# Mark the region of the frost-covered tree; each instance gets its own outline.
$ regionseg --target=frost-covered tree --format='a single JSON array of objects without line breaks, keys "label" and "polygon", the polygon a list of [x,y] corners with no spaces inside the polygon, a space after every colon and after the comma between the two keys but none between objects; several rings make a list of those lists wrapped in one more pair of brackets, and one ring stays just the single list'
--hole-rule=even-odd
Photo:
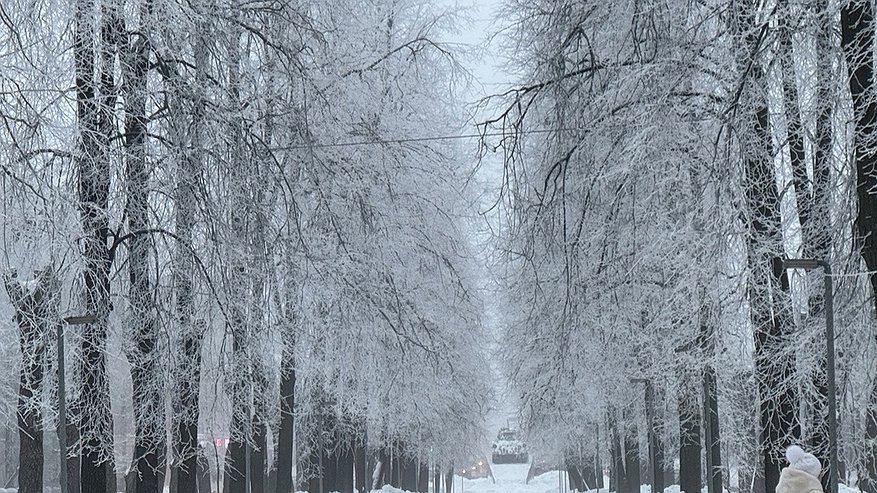
[{"label": "frost-covered tree", "polygon": [[[485,121],[485,128],[502,127],[510,136],[499,142],[505,152],[501,254],[509,300],[506,339],[510,377],[520,391],[531,433],[554,436],[571,422],[589,429],[609,412],[608,424],[625,433],[632,403],[640,399],[627,379],[645,377],[677,396],[680,408],[667,410],[679,423],[678,431],[664,425],[665,447],[680,446],[683,490],[700,489],[700,472],[685,473],[700,464],[700,438],[696,435],[702,407],[710,435],[720,428],[738,442],[758,444],[762,459],[735,453],[734,464],[753,473],[767,460],[768,491],[777,477],[782,449],[791,440],[812,441],[814,450],[826,457],[824,360],[818,324],[822,301],[797,274],[787,281],[779,260],[804,255],[844,262],[850,207],[843,194],[845,139],[849,138],[841,126],[845,93],[836,83],[841,41],[831,34],[841,7],[824,3],[770,3],[716,2],[637,2],[629,4],[507,2],[513,35],[504,41],[523,74],[519,85],[491,99],[496,114]],[[758,389],[758,409],[730,383],[743,377]],[[733,427],[755,413],[762,416],[758,424]],[[811,341],[815,349],[801,352],[798,340]],[[720,466],[713,446],[706,465]],[[703,385],[717,388],[718,406],[712,391],[701,397]],[[586,404],[563,397],[587,395]],[[577,445],[551,443],[560,450]]]}]

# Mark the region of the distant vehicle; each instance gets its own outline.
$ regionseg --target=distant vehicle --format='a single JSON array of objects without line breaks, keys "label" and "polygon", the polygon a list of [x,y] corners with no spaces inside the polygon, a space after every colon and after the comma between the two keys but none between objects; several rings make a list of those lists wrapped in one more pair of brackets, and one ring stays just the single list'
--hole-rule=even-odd
[{"label": "distant vehicle", "polygon": [[492,462],[495,464],[522,464],[528,462],[529,456],[526,445],[519,435],[518,431],[510,428],[501,428],[493,445]]},{"label": "distant vehicle", "polygon": [[478,459],[473,461],[470,465],[459,470],[458,474],[463,477],[471,480],[473,479],[486,478],[490,476],[490,470],[489,463],[484,459]]}]

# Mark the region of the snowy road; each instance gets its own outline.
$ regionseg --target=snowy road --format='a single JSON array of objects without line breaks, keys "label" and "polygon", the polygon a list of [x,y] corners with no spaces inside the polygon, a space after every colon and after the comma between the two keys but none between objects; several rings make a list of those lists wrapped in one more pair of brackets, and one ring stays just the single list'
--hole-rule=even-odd
[{"label": "snowy road", "polygon": [[543,474],[526,483],[528,464],[505,464],[503,465],[492,465],[495,483],[489,478],[470,480],[455,476],[454,493],[558,493],[558,473],[554,471]]}]

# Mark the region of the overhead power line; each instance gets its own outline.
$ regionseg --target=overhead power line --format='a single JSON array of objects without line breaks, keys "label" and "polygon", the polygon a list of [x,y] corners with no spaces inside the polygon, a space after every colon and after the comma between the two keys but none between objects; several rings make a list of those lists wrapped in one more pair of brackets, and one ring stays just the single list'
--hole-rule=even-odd
[{"label": "overhead power line", "polygon": [[[274,147],[273,150],[299,150],[315,148],[349,147],[358,146],[379,145],[454,140],[474,138],[495,137],[508,137],[513,135],[513,132],[489,132],[487,133],[478,133],[451,135],[428,136],[386,139],[366,140],[360,141],[325,143],[301,144],[289,146]],[[583,130],[585,129],[565,128],[559,129],[536,129],[517,132],[517,135],[544,134],[553,132]]]}]

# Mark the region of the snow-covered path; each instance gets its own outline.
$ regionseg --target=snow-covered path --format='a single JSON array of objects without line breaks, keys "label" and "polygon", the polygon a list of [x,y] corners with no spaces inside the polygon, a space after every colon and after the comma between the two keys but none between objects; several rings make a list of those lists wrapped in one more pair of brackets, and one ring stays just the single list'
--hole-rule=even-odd
[{"label": "snow-covered path", "polygon": [[533,478],[528,485],[526,481],[529,466],[524,464],[491,465],[495,480],[495,484],[490,478],[469,480],[456,476],[453,493],[558,493],[558,471],[552,471]]}]

